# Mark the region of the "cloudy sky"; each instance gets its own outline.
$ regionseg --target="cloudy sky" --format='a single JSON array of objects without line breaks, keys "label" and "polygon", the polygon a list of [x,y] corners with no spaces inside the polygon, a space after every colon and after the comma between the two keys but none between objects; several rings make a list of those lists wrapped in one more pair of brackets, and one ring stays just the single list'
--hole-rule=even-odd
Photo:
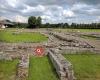
[{"label": "cloudy sky", "polygon": [[2,19],[6,19],[4,18],[19,22],[27,22],[28,17],[31,16],[41,16],[42,18],[42,22],[45,23],[49,22],[50,23],[60,23],[65,22],[63,23],[67,22],[70,23],[74,22],[79,23],[87,23],[96,22],[100,22],[100,0],[0,0],[0,18]]}]

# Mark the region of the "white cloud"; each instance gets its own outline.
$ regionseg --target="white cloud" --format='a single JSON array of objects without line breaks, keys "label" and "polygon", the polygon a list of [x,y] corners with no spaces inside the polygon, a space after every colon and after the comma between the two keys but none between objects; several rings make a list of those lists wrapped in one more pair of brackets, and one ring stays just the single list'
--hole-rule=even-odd
[{"label": "white cloud", "polygon": [[42,19],[47,20],[47,19],[51,19],[51,17],[46,15],[42,15],[42,17],[41,15]]},{"label": "white cloud", "polygon": [[45,23],[46,23],[51,20],[51,17],[46,15],[42,15],[41,18],[42,18],[42,22]]},{"label": "white cloud", "polygon": [[56,20],[58,19],[53,16],[42,15],[41,18],[42,16],[42,22],[45,23],[57,23],[58,20]]},{"label": "white cloud", "polygon": [[63,10],[63,15],[66,17],[71,17],[75,16],[74,12],[70,10]]},{"label": "white cloud", "polygon": [[94,21],[96,22],[100,22],[100,16],[97,16],[96,20]]},{"label": "white cloud", "polygon": [[87,11],[90,13],[95,12],[99,10],[97,9],[93,8]]},{"label": "white cloud", "polygon": [[[57,23],[66,22],[73,22],[75,21],[80,23],[80,21],[83,22],[87,22],[87,20],[91,22],[97,19],[98,20],[100,21],[100,18],[96,17],[99,16],[100,16],[100,8],[99,4],[98,5],[94,4],[88,4],[85,2],[86,0],[85,1],[81,0],[80,1],[78,0],[69,0],[71,1],[63,0],[49,0],[51,1],[44,0],[40,1],[42,0],[0,0],[0,16],[4,16],[8,18],[8,19],[12,19],[13,21],[14,17],[16,21],[21,22],[26,22],[27,20],[27,16],[42,16],[44,22]],[[89,3],[91,3],[96,1],[92,1]],[[89,1],[90,0],[86,1],[89,2]],[[99,1],[97,1],[98,3],[99,3]]]},{"label": "white cloud", "polygon": [[42,5],[38,5],[35,7],[33,7],[25,4],[23,5],[27,8],[25,9],[23,9],[22,11],[23,13],[34,12],[38,12],[36,11],[41,12],[45,11],[45,7]]},{"label": "white cloud", "polygon": [[2,4],[0,4],[0,8],[5,9],[6,7]]},{"label": "white cloud", "polygon": [[39,5],[35,8],[39,11],[45,11],[45,7],[43,5]]},{"label": "white cloud", "polygon": [[27,17],[24,17],[20,15],[16,15],[15,18],[16,23],[17,22],[26,23],[28,19]]},{"label": "white cloud", "polygon": [[88,14],[93,15],[100,14],[100,10],[95,8],[90,8],[92,9],[86,10]]},{"label": "white cloud", "polygon": [[52,14],[53,13],[49,10],[48,10],[43,13],[46,15],[47,15],[51,16]]},{"label": "white cloud", "polygon": [[98,16],[98,19],[100,19],[100,16]]},{"label": "white cloud", "polygon": [[7,0],[5,1],[9,4],[8,5],[12,7],[16,7],[17,4],[18,6],[19,0]]},{"label": "white cloud", "polygon": [[76,3],[78,4],[74,4],[71,9],[72,10],[78,10],[89,7],[87,4],[81,3]]}]

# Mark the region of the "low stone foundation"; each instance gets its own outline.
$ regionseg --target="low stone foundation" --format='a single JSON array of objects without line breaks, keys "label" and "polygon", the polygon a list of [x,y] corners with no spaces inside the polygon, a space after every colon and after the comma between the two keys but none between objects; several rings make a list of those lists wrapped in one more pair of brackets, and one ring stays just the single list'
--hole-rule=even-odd
[{"label": "low stone foundation", "polygon": [[60,45],[63,46],[67,46],[74,47],[87,48],[94,48],[94,47],[87,43],[83,41],[75,39],[73,36],[69,35],[66,36],[66,35],[58,33],[51,33],[52,35],[60,40],[67,42],[68,43],[64,43]]},{"label": "low stone foundation", "polygon": [[0,60],[12,60],[12,57],[8,54],[7,53],[5,54],[4,52],[0,52]]},{"label": "low stone foundation", "polygon": [[60,54],[56,54],[53,50],[49,50],[48,55],[53,64],[60,79],[61,80],[75,80],[73,69],[72,64],[68,61]]},{"label": "low stone foundation", "polygon": [[29,55],[22,55],[20,62],[17,67],[17,69],[16,80],[27,80],[28,75],[29,63]]}]

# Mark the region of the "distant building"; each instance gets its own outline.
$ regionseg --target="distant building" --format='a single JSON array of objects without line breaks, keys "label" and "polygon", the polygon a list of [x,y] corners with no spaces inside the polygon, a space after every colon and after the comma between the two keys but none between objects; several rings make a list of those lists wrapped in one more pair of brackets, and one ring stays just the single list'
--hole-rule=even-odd
[{"label": "distant building", "polygon": [[10,26],[13,26],[14,25],[11,21],[7,20],[3,20],[1,21],[0,22],[0,28],[6,28]]}]

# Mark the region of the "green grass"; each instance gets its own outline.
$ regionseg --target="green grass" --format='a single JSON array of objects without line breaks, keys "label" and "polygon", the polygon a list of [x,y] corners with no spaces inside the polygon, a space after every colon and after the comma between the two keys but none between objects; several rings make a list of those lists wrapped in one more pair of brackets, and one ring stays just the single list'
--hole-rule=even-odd
[{"label": "green grass", "polygon": [[100,32],[100,29],[55,29],[56,31],[60,31],[69,32]]},{"label": "green grass", "polygon": [[100,40],[100,37],[97,37],[93,35],[81,35],[80,37],[87,39],[99,40]]},{"label": "green grass", "polygon": [[16,72],[16,66],[18,62],[18,60],[13,60],[15,61],[0,61],[0,80],[15,80]]},{"label": "green grass", "polygon": [[76,80],[100,80],[100,55],[86,54],[76,55],[72,55],[68,54],[70,55],[65,55],[66,59],[70,61],[73,65],[74,70],[76,78],[78,79]]},{"label": "green grass", "polygon": [[57,75],[56,74],[55,70],[53,66],[47,56],[43,57],[31,57],[30,60],[30,65],[29,72],[29,76],[28,80],[59,80]]},{"label": "green grass", "polygon": [[3,42],[42,42],[47,40],[47,37],[39,33],[25,32],[18,32],[10,31],[2,30],[4,31],[0,31],[0,41]]}]

